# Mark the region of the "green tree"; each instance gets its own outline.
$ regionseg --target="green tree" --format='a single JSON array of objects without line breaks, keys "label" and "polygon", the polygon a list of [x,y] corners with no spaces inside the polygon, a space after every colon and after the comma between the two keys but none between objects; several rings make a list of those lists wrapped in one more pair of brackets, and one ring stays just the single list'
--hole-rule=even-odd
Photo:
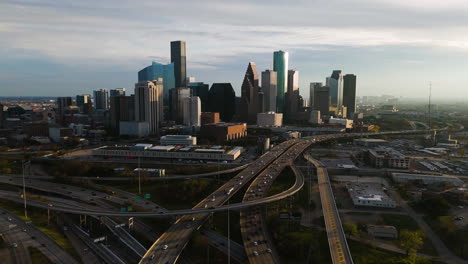
[{"label": "green tree", "polygon": [[404,229],[400,231],[400,236],[399,243],[402,249],[403,249],[407,252],[406,253],[407,257],[410,253],[415,254],[419,248],[423,245],[423,240],[424,236],[422,232],[418,231],[411,231]]},{"label": "green tree", "polygon": [[359,231],[357,225],[352,223],[347,222],[343,224],[343,228],[345,232],[348,236],[349,238],[353,236],[355,237],[359,236]]}]

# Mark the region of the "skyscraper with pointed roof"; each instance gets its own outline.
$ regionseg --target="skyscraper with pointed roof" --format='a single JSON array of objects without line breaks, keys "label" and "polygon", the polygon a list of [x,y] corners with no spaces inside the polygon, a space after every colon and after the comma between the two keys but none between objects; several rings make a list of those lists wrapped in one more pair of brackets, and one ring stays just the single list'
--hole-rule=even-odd
[{"label": "skyscraper with pointed roof", "polygon": [[249,62],[244,78],[241,88],[241,98],[240,117],[241,121],[252,123],[256,123],[256,116],[259,110],[258,105],[259,80],[255,62]]}]

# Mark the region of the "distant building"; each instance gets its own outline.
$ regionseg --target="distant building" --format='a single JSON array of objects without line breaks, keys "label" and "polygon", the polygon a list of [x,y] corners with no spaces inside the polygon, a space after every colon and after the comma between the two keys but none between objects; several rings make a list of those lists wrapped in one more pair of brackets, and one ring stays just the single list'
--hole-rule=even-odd
[{"label": "distant building", "polygon": [[312,109],[316,109],[314,108],[315,106],[314,100],[315,96],[315,89],[317,89],[323,86],[323,84],[319,82],[314,82],[310,83],[310,92],[309,101],[309,105]]},{"label": "distant building", "polygon": [[329,124],[338,124],[348,129],[352,128],[353,124],[353,120],[340,118],[330,118],[329,120]]},{"label": "distant building", "polygon": [[168,100],[170,88],[171,89],[176,87],[175,81],[175,77],[174,64],[172,63],[167,65],[159,63],[153,61],[151,65],[143,69],[138,72],[138,82],[150,81],[157,80],[162,77],[163,83],[163,96],[164,100]]},{"label": "distant building", "polygon": [[276,72],[272,70],[266,70],[262,72],[262,74],[261,87],[264,94],[264,112],[276,112],[276,108],[277,86],[277,72]]},{"label": "distant building", "polygon": [[343,78],[343,106],[347,107],[347,115],[343,115],[344,117],[353,118],[353,116],[356,111],[356,75],[352,74],[346,74]]},{"label": "distant building", "polygon": [[244,78],[241,88],[241,97],[240,116],[240,120],[250,123],[255,123],[258,111],[258,104],[259,80],[257,71],[256,66],[254,62],[249,62]]},{"label": "distant building", "polygon": [[410,161],[409,157],[402,154],[402,153],[391,148],[381,146],[377,148],[368,150],[367,155],[371,165],[378,168],[396,168],[405,169],[409,168]]},{"label": "distant building", "polygon": [[321,118],[321,114],[320,111],[316,110],[311,110],[313,111],[310,111],[309,123],[316,124],[322,124],[323,122]]},{"label": "distant building", "polygon": [[210,89],[209,94],[209,112],[218,112],[222,121],[226,122],[230,122],[234,116],[236,105],[236,98],[234,90],[230,83],[213,83]]},{"label": "distant building", "polygon": [[330,103],[329,87],[325,86],[323,87],[318,87],[314,88],[314,105],[313,109],[316,110],[321,111],[319,112],[323,115],[328,115],[330,106],[329,101]]},{"label": "distant building", "polygon": [[185,41],[173,41],[170,43],[171,51],[171,61],[174,65],[175,87],[176,88],[183,87],[187,87],[186,82],[187,78],[186,73],[186,45]]},{"label": "distant building", "polygon": [[285,108],[285,94],[287,90],[288,74],[288,59],[289,57],[287,52],[281,50],[274,52],[273,61],[273,69],[277,74],[277,92],[276,113],[283,113]]},{"label": "distant building", "polygon": [[58,120],[59,123],[63,123],[63,117],[65,113],[65,109],[70,106],[72,105],[72,98],[70,97],[58,97],[57,100],[57,114],[58,118],[55,119]]},{"label": "distant building", "polygon": [[169,103],[170,119],[174,121],[179,124],[182,124],[184,120],[184,108],[183,110],[185,100],[189,99],[192,96],[190,88],[178,87],[179,88],[174,88],[170,90],[169,99]]},{"label": "distant building", "polygon": [[346,187],[351,198],[355,206],[374,207],[393,208],[397,206],[396,202],[389,197],[385,192],[380,183],[364,182],[353,182],[351,183],[347,183]]},{"label": "distant building", "polygon": [[202,125],[200,132],[200,136],[213,142],[217,143],[221,143],[227,141],[239,139],[247,136],[247,127],[246,123],[218,123],[216,124],[212,124]]},{"label": "distant building", "polygon": [[127,136],[144,137],[149,135],[150,133],[150,127],[148,122],[128,121],[121,121],[119,125],[119,134],[122,136]]},{"label": "distant building", "polygon": [[160,141],[161,145],[179,145],[192,146],[197,145],[197,138],[190,135],[168,135],[160,137]]},{"label": "distant building", "polygon": [[114,131],[114,133],[119,133],[120,129],[120,121],[131,121],[135,120],[135,112],[134,96],[118,95],[120,96],[110,96],[110,109],[111,127]]},{"label": "distant building", "polygon": [[209,124],[214,123],[218,123],[220,122],[220,118],[219,113],[215,112],[202,112],[201,115],[201,125]]},{"label": "distant building", "polygon": [[455,186],[463,186],[464,182],[460,179],[458,177],[445,175],[436,175],[420,174],[398,173],[392,173],[392,177],[395,182],[400,183],[404,183],[414,181],[419,181],[423,183],[428,185],[432,184],[447,183],[451,184]]},{"label": "distant building", "polygon": [[283,114],[279,113],[271,112],[266,112],[264,113],[258,113],[257,116],[257,125],[263,127],[281,127],[282,125],[283,118]]},{"label": "distant building", "polygon": [[31,122],[29,123],[24,123],[23,126],[23,133],[31,137],[48,137],[49,135],[49,124],[46,122]]},{"label": "distant building", "polygon": [[69,128],[59,127],[50,127],[49,130],[49,136],[52,140],[54,142],[60,142],[65,138],[74,136],[73,135],[73,129]]},{"label": "distant building", "polygon": [[111,89],[109,93],[110,97],[115,96],[125,96],[125,92],[126,92],[125,88],[114,88],[116,89]]},{"label": "distant building", "polygon": [[0,128],[3,128],[5,116],[4,113],[4,105],[0,103]]},{"label": "distant building", "polygon": [[299,101],[300,97],[299,92],[299,72],[296,70],[288,70],[287,92],[287,96],[285,105],[287,109],[286,112],[289,116],[288,118],[289,118],[296,115],[299,109]]},{"label": "distant building", "polygon": [[197,96],[191,96],[193,97],[186,98],[184,99],[183,114],[183,121],[184,125],[191,126],[200,127],[201,125],[201,101],[199,97]]},{"label": "distant building", "polygon": [[202,82],[190,82],[189,84],[188,82],[188,86],[192,91],[192,96],[198,96],[200,99],[202,112],[207,112],[208,110],[209,104],[208,106],[209,98],[209,85]]},{"label": "distant building", "polygon": [[135,84],[135,94],[134,98],[135,110],[135,120],[139,122],[147,122],[149,125],[149,130],[150,134],[155,134],[159,133],[159,127],[160,123],[163,119],[163,85],[162,78],[157,79],[159,80],[154,81],[150,81],[140,82]]},{"label": "distant building", "polygon": [[93,91],[95,109],[100,110],[108,110],[109,108],[109,93],[107,89],[101,89]]},{"label": "distant building", "polygon": [[330,91],[331,105],[332,105],[337,107],[337,111],[340,111],[343,104],[343,75],[341,71],[342,70],[334,70],[332,73],[331,77],[327,80],[330,82],[326,85],[330,87]]},{"label": "distant building", "polygon": [[79,108],[81,112],[85,112],[85,106],[89,104],[92,104],[91,99],[91,95],[89,94],[84,94],[80,95],[77,95],[76,98],[76,106],[79,107]]},{"label": "distant building", "polygon": [[397,229],[393,226],[383,225],[367,225],[367,231],[370,236],[378,238],[386,238],[397,239],[398,237],[398,233]]}]

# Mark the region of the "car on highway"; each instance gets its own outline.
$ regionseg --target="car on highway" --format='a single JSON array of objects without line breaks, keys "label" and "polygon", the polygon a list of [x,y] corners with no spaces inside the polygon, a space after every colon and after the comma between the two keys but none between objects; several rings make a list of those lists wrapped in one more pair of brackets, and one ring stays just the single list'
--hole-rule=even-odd
[{"label": "car on highway", "polygon": [[168,249],[168,245],[166,243],[162,248],[163,250],[167,250]]},{"label": "car on highway", "polygon": [[257,251],[253,251],[253,254],[254,256],[258,256],[259,255]]}]

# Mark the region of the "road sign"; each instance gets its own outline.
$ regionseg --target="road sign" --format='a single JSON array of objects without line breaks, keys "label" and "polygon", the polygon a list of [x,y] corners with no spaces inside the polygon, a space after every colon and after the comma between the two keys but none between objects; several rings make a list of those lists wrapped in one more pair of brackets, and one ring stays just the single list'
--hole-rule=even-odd
[{"label": "road sign", "polygon": [[148,193],[144,195],[145,200],[146,199],[150,199],[151,198],[151,194]]},{"label": "road sign", "polygon": [[135,196],[134,199],[136,201],[140,200],[140,197],[139,196]]},{"label": "road sign", "polygon": [[121,208],[120,211],[122,212],[126,212],[127,210],[127,208]]},{"label": "road sign", "polygon": [[127,209],[127,211],[132,211],[133,210],[133,206],[128,206]]}]

